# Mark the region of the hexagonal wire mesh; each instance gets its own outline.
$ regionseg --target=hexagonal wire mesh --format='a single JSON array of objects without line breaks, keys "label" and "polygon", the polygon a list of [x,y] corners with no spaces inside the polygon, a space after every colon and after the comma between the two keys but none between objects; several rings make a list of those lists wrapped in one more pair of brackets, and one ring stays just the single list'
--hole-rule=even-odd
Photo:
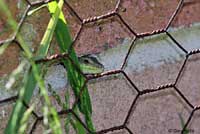
[{"label": "hexagonal wire mesh", "polygon": [[[177,86],[177,81],[179,80],[188,60],[190,56],[200,53],[200,49],[196,49],[191,51],[187,51],[168,31],[168,30],[172,23],[175,18],[180,11],[184,4],[184,0],[180,0],[175,10],[169,20],[166,26],[162,29],[157,30],[150,32],[139,34],[132,29],[129,25],[123,18],[119,12],[120,5],[122,0],[118,0],[114,10],[102,15],[89,18],[83,19],[79,16],[69,3],[65,0],[65,4],[76,18],[81,24],[81,26],[74,38],[72,45],[76,42],[85,25],[102,20],[113,17],[117,17],[121,22],[135,38],[132,42],[126,55],[120,69],[108,71],[100,74],[94,75],[85,75],[86,81],[84,87],[90,80],[98,78],[112,75],[116,74],[120,74],[129,82],[132,87],[137,93],[136,97],[132,101],[130,108],[127,113],[126,117],[122,124],[120,125],[105,129],[95,132],[96,133],[105,133],[113,131],[118,131],[124,129],[129,133],[132,134],[134,133],[128,127],[127,123],[130,118],[131,113],[139,97],[151,94],[155,92],[162,91],[171,88],[181,97],[192,110],[182,130],[182,134],[192,119],[195,112],[200,109],[200,105],[193,105],[187,98],[179,89]],[[132,48],[137,40],[149,36],[155,35],[158,34],[166,34],[174,43],[180,50],[184,52],[185,56],[185,60],[181,67],[175,80],[175,82],[159,86],[150,90],[148,89],[140,91],[139,89],[129,77],[124,70],[125,65],[130,54]],[[11,38],[4,40],[0,42],[0,47],[6,43],[13,42],[19,45],[19,42],[15,39],[16,35],[19,31],[27,15],[27,13],[32,7],[39,6],[46,3],[51,2],[49,1],[30,2],[27,0],[28,5],[18,25],[18,29]],[[63,58],[69,58],[73,64],[73,62],[68,56],[65,52],[64,54],[56,54],[40,60],[36,61],[36,63],[41,63],[48,62],[52,60]],[[58,111],[59,116],[65,115],[71,113],[77,120],[81,122],[81,123],[89,133],[94,133],[89,130],[85,125],[81,119],[74,113],[72,109]],[[39,116],[34,110],[32,113],[36,119],[32,126],[30,133],[33,133],[36,128],[37,124],[43,119],[43,116]],[[6,99],[0,100],[0,104],[4,104],[15,101],[17,100],[18,96],[14,96]],[[81,91],[73,106],[75,106],[79,101],[79,99],[84,88],[82,87]],[[28,104],[23,104],[28,108]]]}]

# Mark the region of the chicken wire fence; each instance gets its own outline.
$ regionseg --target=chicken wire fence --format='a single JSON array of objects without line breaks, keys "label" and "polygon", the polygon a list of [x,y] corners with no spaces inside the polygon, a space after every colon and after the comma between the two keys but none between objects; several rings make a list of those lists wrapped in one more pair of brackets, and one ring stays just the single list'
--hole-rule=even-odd
[{"label": "chicken wire fence", "polygon": [[[118,0],[114,10],[102,15],[85,19],[82,19],[69,3],[65,0],[65,4],[76,19],[81,23],[81,27],[75,36],[75,37],[71,46],[73,47],[83,29],[84,26],[88,24],[113,17],[117,17],[120,21],[129,31],[135,38],[132,40],[131,44],[121,65],[120,69],[112,70],[101,73],[102,74],[86,75],[82,74],[86,79],[83,87],[81,88],[80,93],[75,102],[73,106],[77,105],[79,103],[79,99],[82,94],[84,88],[90,80],[112,75],[116,74],[120,74],[124,76],[126,80],[130,83],[134,90],[136,90],[137,94],[132,101],[131,105],[128,111],[125,119],[121,125],[108,128],[95,132],[90,131],[82,120],[74,113],[73,108],[65,110],[57,111],[59,116],[68,115],[66,114],[71,114],[81,123],[88,133],[105,133],[117,131],[123,129],[125,129],[128,133],[133,134],[133,133],[127,125],[129,119],[132,111],[139,97],[163,90],[167,90],[168,88],[172,88],[175,92],[179,94],[180,96],[192,110],[181,132],[183,134],[188,125],[193,117],[195,112],[200,109],[200,105],[193,105],[187,98],[179,89],[177,86],[177,82],[180,78],[183,71],[189,58],[193,55],[200,53],[200,49],[196,49],[191,51],[187,51],[176,39],[173,35],[168,32],[168,30],[175,18],[180,12],[184,4],[184,0],[180,0],[175,10],[169,20],[166,26],[162,29],[157,30],[150,32],[139,34],[132,29],[129,25],[118,12],[121,4],[121,0]],[[132,48],[133,48],[137,40],[142,38],[154,35],[158,35],[159,34],[166,34],[174,43],[185,55],[184,63],[182,65],[175,80],[175,82],[158,86],[158,87],[150,90],[148,89],[142,91],[137,87],[124,70],[126,64]],[[9,43],[14,42],[20,46],[19,42],[17,41],[16,37],[24,21],[27,16],[28,11],[30,11],[33,7],[37,7],[43,4],[50,2],[51,1],[45,1],[31,2],[27,0],[28,5],[18,25],[17,31],[15,33],[11,38],[4,40],[0,42],[0,46],[4,45],[5,43]],[[63,54],[55,54],[42,59],[36,61],[37,64],[42,63],[48,62],[52,60],[58,60],[64,58],[69,58],[73,64],[73,60],[68,57],[69,54],[65,53]],[[30,133],[34,132],[39,123],[39,122],[43,120],[43,116],[38,115],[34,110],[32,114],[36,119],[33,124],[31,128]],[[0,104],[6,104],[11,102],[15,102],[18,98],[18,96],[13,96],[6,99],[0,100]],[[26,108],[29,108],[29,104],[23,103]]]}]

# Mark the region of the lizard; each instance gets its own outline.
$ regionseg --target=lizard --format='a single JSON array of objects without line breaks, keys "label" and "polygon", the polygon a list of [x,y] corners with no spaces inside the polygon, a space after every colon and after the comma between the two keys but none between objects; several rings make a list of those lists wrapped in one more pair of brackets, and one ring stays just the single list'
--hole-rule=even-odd
[{"label": "lizard", "polygon": [[[103,72],[104,70],[104,65],[100,63],[96,57],[91,54],[85,54],[87,55],[78,56],[78,59],[81,71],[84,73],[82,74],[99,74]],[[65,69],[65,67],[61,60],[59,58],[58,60],[53,60],[48,62],[50,63],[46,66],[57,65],[62,65]],[[44,59],[44,57],[42,56],[35,56],[34,58],[33,56],[33,60],[37,63],[38,61],[39,63],[42,61],[39,61]]]},{"label": "lizard", "polygon": [[95,57],[90,54],[86,54],[88,55],[84,55],[79,57],[78,58],[80,65],[80,67],[84,74],[95,74],[102,73],[104,70],[104,66],[98,61],[96,57]]}]

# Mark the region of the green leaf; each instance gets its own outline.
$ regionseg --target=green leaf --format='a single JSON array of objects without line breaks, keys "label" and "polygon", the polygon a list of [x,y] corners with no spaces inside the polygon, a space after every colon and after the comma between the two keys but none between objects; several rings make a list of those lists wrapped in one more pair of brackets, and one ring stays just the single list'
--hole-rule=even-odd
[{"label": "green leaf", "polygon": [[[179,112],[178,116],[179,114],[179,118],[181,122],[181,124],[182,130],[184,128],[185,124],[185,122],[181,114]],[[186,128],[183,133],[184,134],[189,134],[189,130]]]}]

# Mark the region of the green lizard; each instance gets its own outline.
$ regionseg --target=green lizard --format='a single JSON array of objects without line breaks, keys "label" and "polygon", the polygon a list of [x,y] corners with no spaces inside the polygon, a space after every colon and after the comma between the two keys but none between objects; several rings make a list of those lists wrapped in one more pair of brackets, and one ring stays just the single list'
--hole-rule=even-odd
[{"label": "green lizard", "polygon": [[[80,67],[81,71],[85,74],[98,74],[103,72],[104,71],[104,67],[97,59],[97,58],[90,54],[86,54],[88,55],[84,55],[79,57],[78,58],[80,65]],[[51,61],[49,65],[56,64],[60,64],[64,66],[62,62],[59,60],[55,60]],[[37,56],[32,59],[35,61],[36,61],[40,60],[44,58],[43,56]]]},{"label": "green lizard", "polygon": [[95,74],[102,73],[104,70],[104,66],[93,56],[89,54],[88,55],[84,55],[80,57],[78,57],[80,65],[80,67],[84,74]]}]

